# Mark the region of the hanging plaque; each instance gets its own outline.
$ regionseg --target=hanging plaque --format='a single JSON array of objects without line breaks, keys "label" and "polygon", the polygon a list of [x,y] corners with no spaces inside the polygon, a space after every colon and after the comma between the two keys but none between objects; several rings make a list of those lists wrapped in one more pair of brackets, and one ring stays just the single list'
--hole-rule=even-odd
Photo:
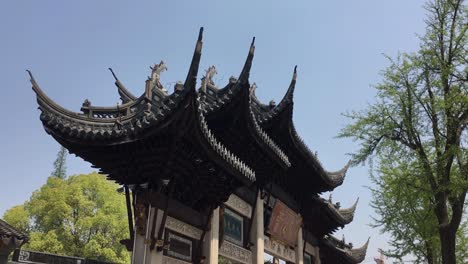
[{"label": "hanging plaque", "polygon": [[302,218],[295,212],[278,199],[273,209],[268,228],[268,232],[271,236],[277,240],[282,242],[290,246],[296,246],[297,242],[297,236],[300,228],[302,224]]},{"label": "hanging plaque", "polygon": [[225,239],[235,244],[242,246],[243,244],[243,219],[241,216],[226,208],[224,212],[223,227],[224,235],[224,239]]}]

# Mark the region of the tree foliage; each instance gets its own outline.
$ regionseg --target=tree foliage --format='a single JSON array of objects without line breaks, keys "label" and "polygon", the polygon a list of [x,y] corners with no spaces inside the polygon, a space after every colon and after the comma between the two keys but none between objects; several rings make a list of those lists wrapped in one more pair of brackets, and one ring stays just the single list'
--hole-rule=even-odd
[{"label": "tree foliage", "polygon": [[[376,169],[381,178],[375,177],[377,188],[374,192],[374,205],[382,218],[384,230],[389,231],[398,242],[405,236],[417,238],[414,245],[407,240],[403,243],[393,243],[397,254],[411,253],[417,255],[421,244],[434,245],[434,241],[440,245],[438,249],[433,249],[434,255],[439,252],[443,263],[456,264],[456,242],[460,241],[456,236],[462,223],[465,202],[468,185],[468,152],[466,146],[468,142],[467,130],[468,120],[468,38],[466,32],[468,28],[468,16],[467,7],[463,0],[433,0],[425,6],[428,12],[426,33],[421,39],[420,51],[410,54],[404,53],[393,59],[389,58],[390,66],[382,72],[383,80],[376,86],[377,92],[376,102],[368,106],[365,110],[346,114],[353,122],[341,131],[339,136],[352,138],[360,142],[360,148],[353,156],[355,164],[377,157]],[[402,213],[400,219],[394,217],[398,213]]]},{"label": "tree foliage", "polygon": [[63,179],[67,178],[66,177],[66,160],[68,152],[62,145],[61,147],[58,153],[57,152],[57,157],[54,163],[54,169],[51,175],[52,176]]},{"label": "tree foliage", "polygon": [[30,243],[24,247],[34,250],[67,255],[120,263],[129,263],[129,255],[125,248],[118,242],[128,236],[126,208],[124,196],[116,192],[118,185],[109,181],[103,176],[96,173],[86,175],[78,175],[63,179],[55,177],[49,177],[46,184],[32,194],[30,198],[24,205],[15,207],[7,211],[4,218],[12,225],[26,231],[30,234]]}]

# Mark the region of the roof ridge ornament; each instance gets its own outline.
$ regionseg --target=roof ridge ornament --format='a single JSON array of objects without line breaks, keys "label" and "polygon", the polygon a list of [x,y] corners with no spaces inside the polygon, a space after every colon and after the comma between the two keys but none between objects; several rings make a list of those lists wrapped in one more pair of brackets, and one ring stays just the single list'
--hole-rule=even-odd
[{"label": "roof ridge ornament", "polygon": [[162,72],[167,71],[167,67],[164,61],[162,59],[159,64],[156,64],[155,62],[154,66],[150,66],[151,72],[152,70],[151,75],[149,79],[151,83],[151,88],[157,87],[158,88],[166,92],[167,94],[167,91],[161,83],[160,80],[160,76]]},{"label": "roof ridge ornament", "polygon": [[250,90],[250,97],[254,97],[255,96],[255,92],[257,88],[257,86],[255,82],[251,85]]},{"label": "roof ridge ornament", "polygon": [[213,65],[206,70],[205,75],[202,79],[202,85],[201,89],[203,93],[206,93],[207,91],[206,89],[208,85],[213,86],[215,86],[215,84],[213,80],[214,75],[218,74],[217,73],[216,67]]}]

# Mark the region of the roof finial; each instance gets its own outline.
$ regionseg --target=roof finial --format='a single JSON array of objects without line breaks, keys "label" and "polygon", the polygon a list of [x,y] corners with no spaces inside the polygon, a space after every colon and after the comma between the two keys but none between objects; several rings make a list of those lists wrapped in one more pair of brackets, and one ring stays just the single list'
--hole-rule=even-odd
[{"label": "roof finial", "polygon": [[253,55],[255,48],[255,37],[253,37],[250,48],[249,53],[251,53]]},{"label": "roof finial", "polygon": [[27,72],[30,77],[30,80],[33,81],[34,79],[34,78],[31,71],[28,69],[26,69]]},{"label": "roof finial", "polygon": [[240,84],[244,84],[248,82],[251,67],[254,55],[255,45],[255,38],[254,36],[249,50],[249,52],[247,58],[241,73],[238,79],[238,81]]},{"label": "roof finial", "polygon": [[202,27],[200,27],[198,39],[198,41],[202,41],[203,36],[203,32],[204,28]]},{"label": "roof finial", "polygon": [[199,65],[201,57],[202,42],[203,32],[203,27],[200,28],[200,29],[198,38],[195,49],[192,59],[190,67],[185,81],[184,86],[185,89],[190,89],[195,90]]},{"label": "roof finial", "polygon": [[118,79],[115,74],[112,68],[108,68],[117,82]]},{"label": "roof finial", "polygon": [[297,66],[296,64],[294,68],[293,78],[294,82],[297,78]]}]

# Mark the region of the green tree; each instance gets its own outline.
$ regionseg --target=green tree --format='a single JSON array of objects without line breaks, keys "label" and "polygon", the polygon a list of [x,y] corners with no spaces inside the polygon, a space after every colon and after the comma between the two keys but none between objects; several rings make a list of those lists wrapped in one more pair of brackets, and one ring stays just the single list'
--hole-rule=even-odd
[{"label": "green tree", "polygon": [[29,234],[31,225],[30,218],[28,211],[26,210],[24,205],[19,205],[11,208],[7,211],[5,213],[3,217],[4,220],[8,223],[12,224],[17,230],[23,232],[21,233]]},{"label": "green tree", "polygon": [[[467,38],[468,18],[467,7],[463,0],[434,0],[426,5],[428,13],[426,33],[421,39],[421,45],[418,52],[410,54],[401,54],[395,60],[390,59],[390,66],[383,71],[383,81],[376,86],[377,92],[376,102],[363,111],[345,114],[354,122],[342,130],[338,136],[352,138],[360,142],[360,148],[353,156],[355,164],[377,157],[377,172],[389,168],[398,168],[402,163],[417,167],[417,173],[411,177],[420,181],[421,188],[417,194],[424,196],[415,206],[423,212],[428,211],[429,216],[418,223],[423,231],[426,227],[435,229],[440,244],[440,254],[443,264],[456,264],[457,234],[462,221],[468,184],[468,152],[466,146],[468,142],[467,132],[468,118],[468,59],[468,42]],[[389,172],[399,179],[408,177],[407,173]],[[400,195],[409,195],[405,198],[408,202],[416,193],[406,192]],[[388,227],[394,230],[401,228],[397,225]],[[391,207],[394,203],[384,203],[383,206]],[[382,218],[390,217],[387,213]],[[391,156],[392,160],[384,161]],[[431,225],[436,220],[435,226]]]},{"label": "green tree", "polygon": [[54,163],[54,169],[51,175],[52,176],[63,179],[67,178],[66,177],[66,160],[68,152],[62,145],[61,147],[58,153],[57,152],[57,157]]},{"label": "green tree", "polygon": [[15,227],[23,227],[27,223],[26,229],[30,232],[30,243],[24,246],[29,249],[59,254],[69,255],[120,263],[129,263],[129,254],[119,241],[126,238],[128,233],[125,197],[115,190],[120,186],[107,180],[105,176],[94,173],[87,175],[78,175],[63,179],[55,177],[49,177],[46,184],[32,194],[29,200],[22,206],[12,208],[5,213],[5,218]]}]

